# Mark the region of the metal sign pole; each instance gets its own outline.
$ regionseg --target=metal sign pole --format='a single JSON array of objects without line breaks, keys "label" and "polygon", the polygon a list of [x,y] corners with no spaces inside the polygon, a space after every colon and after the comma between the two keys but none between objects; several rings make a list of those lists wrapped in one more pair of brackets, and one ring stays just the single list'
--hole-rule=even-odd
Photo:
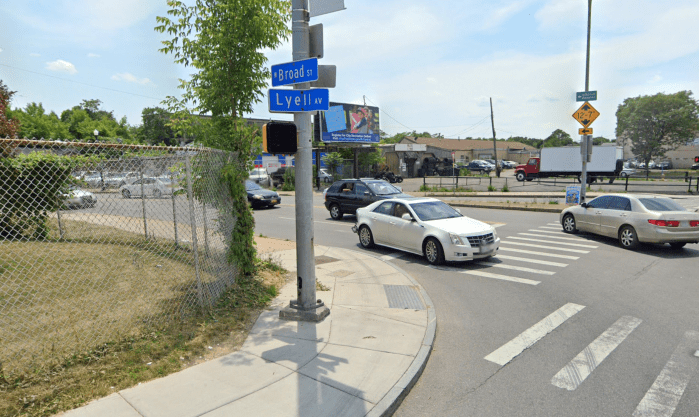
[{"label": "metal sign pole", "polygon": [[[592,136],[583,135],[581,138],[582,170],[581,175],[581,184],[580,203],[582,204],[585,200],[587,181],[587,151],[590,147],[586,142],[586,137],[592,142]],[[589,91],[589,72],[590,50],[590,39],[591,17],[591,6],[592,0],[588,0],[588,12],[587,35],[586,67],[585,92]]]},{"label": "metal sign pole", "polygon": [[[290,303],[289,307],[280,310],[280,318],[290,320],[313,321],[317,322],[323,320],[329,313],[329,309],[316,301],[316,284],[313,241],[314,236],[312,176],[312,150],[311,115],[307,112],[294,113],[294,121],[297,126],[298,134],[298,149],[296,155],[295,183],[297,274],[297,300]],[[292,44],[294,61],[303,60],[309,58],[309,23],[308,0],[292,0]],[[300,83],[294,85],[294,89],[310,89],[310,83]]]}]

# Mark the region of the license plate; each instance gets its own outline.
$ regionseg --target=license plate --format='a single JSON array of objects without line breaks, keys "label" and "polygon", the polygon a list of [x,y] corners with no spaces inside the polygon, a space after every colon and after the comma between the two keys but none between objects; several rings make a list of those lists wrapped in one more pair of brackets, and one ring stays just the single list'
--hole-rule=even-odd
[{"label": "license plate", "polygon": [[278,200],[277,199],[273,199],[272,198],[271,203],[274,204],[278,203]]},{"label": "license plate", "polygon": [[479,253],[484,254],[492,252],[494,249],[494,245],[492,244],[488,244],[490,245],[484,245],[480,247]]}]

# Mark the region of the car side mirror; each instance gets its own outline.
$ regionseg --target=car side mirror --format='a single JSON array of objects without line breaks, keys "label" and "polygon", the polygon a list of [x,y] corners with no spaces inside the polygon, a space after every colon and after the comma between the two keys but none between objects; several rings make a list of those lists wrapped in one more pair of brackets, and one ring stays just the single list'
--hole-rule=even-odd
[{"label": "car side mirror", "polygon": [[401,217],[403,220],[414,221],[414,218],[408,213],[404,213]]},{"label": "car side mirror", "polygon": [[581,207],[586,208],[588,207],[588,204],[584,202],[580,204]]},{"label": "car side mirror", "polygon": [[455,208],[456,211],[461,214],[461,210],[459,208]]}]

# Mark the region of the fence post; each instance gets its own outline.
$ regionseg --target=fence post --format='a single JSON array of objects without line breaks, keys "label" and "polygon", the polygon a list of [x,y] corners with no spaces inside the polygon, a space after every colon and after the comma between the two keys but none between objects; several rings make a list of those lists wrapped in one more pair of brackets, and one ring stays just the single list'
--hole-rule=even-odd
[{"label": "fence post", "polygon": [[205,252],[207,256],[211,256],[209,254],[208,231],[207,222],[206,211],[206,207],[205,203],[202,202],[203,219],[204,231],[205,248]]},{"label": "fence post", "polygon": [[625,191],[628,191],[628,184],[629,178],[628,174],[625,178]]},{"label": "fence post", "polygon": [[144,226],[144,233],[147,240],[148,238],[147,221],[145,198],[143,179],[143,163],[141,162],[139,170],[140,174],[140,182],[141,194],[142,206]]},{"label": "fence post", "polygon": [[186,158],[186,171],[187,189],[189,204],[190,223],[192,234],[192,239],[197,287],[199,304],[202,309],[204,308],[204,304],[203,291],[200,273],[200,269],[198,253],[198,246],[196,224],[194,214],[194,207],[191,176],[191,161],[190,163],[191,156],[187,155]]},{"label": "fence post", "polygon": [[[691,177],[689,177],[688,193],[691,193],[691,185],[692,187],[691,181]],[[684,180],[687,181],[687,178]]]},{"label": "fence post", "polygon": [[59,231],[59,239],[63,240],[64,236],[64,233],[62,227],[60,211],[61,206],[61,202],[59,197],[57,197],[58,204],[57,213],[57,219]]},{"label": "fence post", "polygon": [[172,171],[170,174],[170,178],[172,186],[172,191],[171,195],[173,212],[173,219],[174,233],[175,245],[177,248],[178,244],[178,231],[176,213],[176,206],[175,193],[174,189],[175,183]]},{"label": "fence post", "polygon": [[489,176],[489,187],[492,187],[492,177]]}]

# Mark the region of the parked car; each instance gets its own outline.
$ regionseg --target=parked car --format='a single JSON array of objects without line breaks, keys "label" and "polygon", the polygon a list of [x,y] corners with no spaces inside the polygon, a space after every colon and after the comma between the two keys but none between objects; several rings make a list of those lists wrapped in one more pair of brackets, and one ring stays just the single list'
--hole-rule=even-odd
[{"label": "parked car", "polygon": [[662,161],[658,163],[652,168],[656,169],[667,170],[672,169],[672,162],[670,161]]},{"label": "parked car", "polygon": [[502,160],[500,162],[501,169],[511,169],[515,168],[518,164],[518,163],[514,161]]},{"label": "parked car", "polygon": [[329,211],[332,219],[339,220],[343,218],[344,214],[354,214],[358,208],[364,207],[376,201],[397,197],[411,198],[411,196],[402,193],[401,189],[392,185],[387,181],[365,178],[367,179],[346,179],[337,181],[330,186],[324,193],[324,205]]},{"label": "parked car", "polygon": [[331,183],[333,179],[332,175],[331,175],[324,169],[322,168],[318,170],[318,177],[320,178],[321,182],[327,183]]},{"label": "parked car", "polygon": [[271,185],[270,178],[265,168],[256,168],[249,172],[249,180],[253,181],[261,185]]},{"label": "parked car", "polygon": [[284,176],[287,171],[295,172],[294,171],[294,167],[292,166],[290,167],[281,167],[276,171],[270,175],[271,186],[274,187],[278,187],[284,184]]},{"label": "parked car", "polygon": [[178,186],[170,181],[170,179],[166,177],[146,177],[148,178],[139,179],[128,185],[121,186],[119,190],[123,198],[139,197],[144,196],[146,197],[151,196],[155,198],[159,198],[165,195],[171,195],[180,189]]},{"label": "parked car", "polygon": [[368,206],[357,210],[357,221],[352,230],[359,235],[360,244],[365,248],[370,248],[377,244],[424,256],[430,264],[438,265],[446,261],[465,261],[490,257],[496,254],[500,241],[494,227],[466,216],[442,201],[432,198],[393,198],[375,202]]},{"label": "parked car", "polygon": [[691,168],[693,170],[699,170],[699,163],[696,163],[692,165]]},{"label": "parked car", "polygon": [[473,160],[466,165],[461,167],[467,169],[472,172],[486,173],[490,173],[491,171],[495,169],[492,165],[482,160]]},{"label": "parked car", "polygon": [[265,189],[255,182],[250,180],[246,180],[245,183],[248,201],[253,208],[270,207],[281,203],[281,198],[277,192]]},{"label": "parked car", "polygon": [[69,189],[68,193],[64,195],[63,205],[68,209],[83,208],[90,208],[96,206],[97,199],[93,193],[84,190],[76,186],[72,185]]},{"label": "parked car", "polygon": [[621,172],[619,174],[620,177],[624,178],[629,177],[635,174],[636,172],[636,170],[632,168],[623,168]]},{"label": "parked car", "polygon": [[603,195],[581,205],[565,208],[560,215],[560,221],[565,232],[574,233],[581,231],[593,233],[618,239],[620,246],[629,249],[636,247],[640,242],[657,243],[668,243],[674,248],[678,249],[684,247],[686,243],[699,243],[699,212],[690,212],[669,198],[626,194],[624,195]]}]

